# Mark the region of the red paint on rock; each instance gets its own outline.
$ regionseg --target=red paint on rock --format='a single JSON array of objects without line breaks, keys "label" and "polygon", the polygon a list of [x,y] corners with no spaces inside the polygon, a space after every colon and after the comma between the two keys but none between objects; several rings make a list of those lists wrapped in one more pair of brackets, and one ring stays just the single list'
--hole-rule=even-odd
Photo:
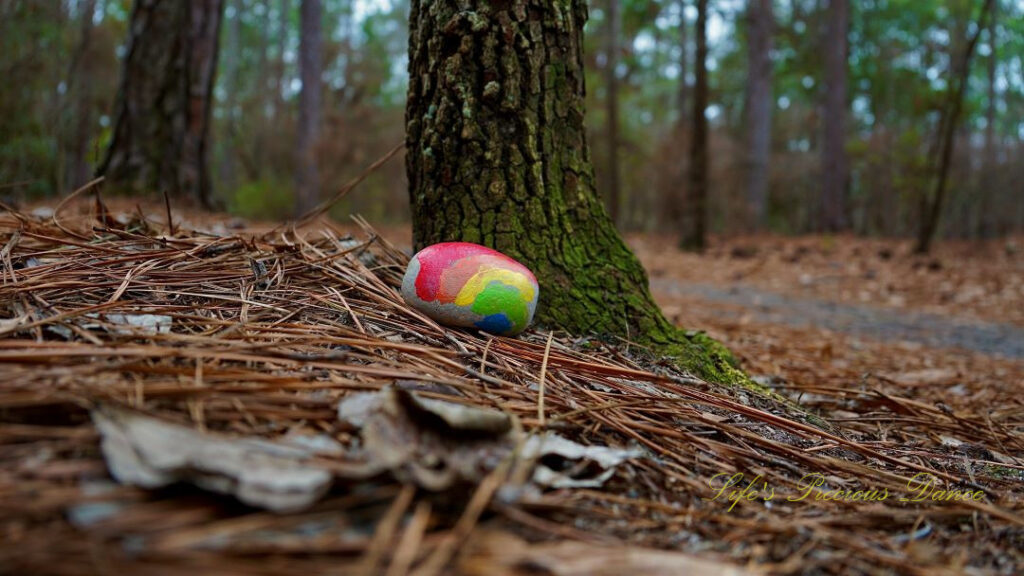
[{"label": "red paint on rock", "polygon": [[433,245],[425,248],[416,254],[420,267],[415,283],[417,296],[424,301],[440,301],[444,303],[451,303],[468,280],[483,266],[490,264],[497,268],[510,268],[520,270],[536,283],[534,275],[524,266],[515,260],[495,250],[477,244],[462,242],[448,242]]}]

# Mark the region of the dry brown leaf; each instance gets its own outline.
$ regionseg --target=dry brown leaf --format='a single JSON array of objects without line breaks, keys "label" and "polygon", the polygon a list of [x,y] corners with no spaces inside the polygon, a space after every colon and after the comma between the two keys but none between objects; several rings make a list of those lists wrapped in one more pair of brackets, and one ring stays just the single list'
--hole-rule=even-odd
[{"label": "dry brown leaf", "polygon": [[147,488],[158,488],[177,482],[188,482],[210,491],[233,495],[246,504],[278,512],[294,511],[309,507],[329,489],[332,479],[331,473],[308,462],[318,452],[297,445],[252,438],[235,438],[205,433],[138,413],[115,408],[100,408],[92,412],[92,418],[102,436],[102,450],[111,474],[120,482]]}]

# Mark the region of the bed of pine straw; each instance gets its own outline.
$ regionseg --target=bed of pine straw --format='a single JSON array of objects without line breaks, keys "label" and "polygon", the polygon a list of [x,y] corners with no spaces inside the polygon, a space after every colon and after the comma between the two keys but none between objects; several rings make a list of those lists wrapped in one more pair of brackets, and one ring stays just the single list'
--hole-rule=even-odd
[{"label": "bed of pine straw", "polygon": [[[676,573],[722,573],[727,569],[789,573],[1019,573],[1024,565],[1024,411],[1019,403],[962,412],[882,392],[869,386],[814,388],[816,411],[832,406],[846,416],[823,430],[805,415],[761,396],[697,380],[627,342],[610,343],[534,329],[514,339],[440,326],[404,304],[397,290],[408,258],[362,222],[357,245],[326,219],[298,228],[198,232],[159,213],[114,216],[84,194],[46,218],[9,210],[0,217],[3,279],[0,299],[0,572],[15,574],[331,574]],[[529,433],[549,429],[584,444],[642,447],[647,456],[629,461],[602,488],[551,490],[521,501],[494,497],[506,479],[500,467],[475,484],[436,494],[400,484],[387,475],[363,482],[341,481],[308,511],[281,515],[242,506],[232,499],[185,486],[151,492],[127,486],[88,489],[111,482],[88,411],[99,404],[125,407],[213,433],[273,439],[287,433],[327,433],[346,445],[354,436],[338,425],[336,407],[341,397],[410,380],[443,385],[462,394],[457,401],[511,412]],[[876,503],[786,502],[810,472],[826,475],[830,488],[889,490],[890,499]],[[983,503],[898,502],[912,476],[930,472],[946,487],[986,491]],[[779,495],[768,506],[760,498],[736,504],[711,500],[713,476],[738,472],[766,481]],[[170,315],[174,326],[169,333],[102,329],[108,313]],[[83,531],[68,521],[68,511],[79,504],[117,501],[119,512]],[[708,562],[688,565],[691,555]]]}]

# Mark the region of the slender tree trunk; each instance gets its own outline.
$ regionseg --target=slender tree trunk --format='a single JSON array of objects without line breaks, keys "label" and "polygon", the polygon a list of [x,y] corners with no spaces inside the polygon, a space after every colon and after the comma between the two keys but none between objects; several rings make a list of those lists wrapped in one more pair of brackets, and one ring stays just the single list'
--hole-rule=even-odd
[{"label": "slender tree trunk", "polygon": [[707,20],[708,0],[697,0],[695,79],[694,99],[692,120],[693,128],[690,159],[690,171],[689,202],[690,221],[681,241],[681,247],[690,250],[702,251],[706,246],[706,228],[709,166],[708,149],[708,122],[706,116],[706,111],[708,100],[707,47]]},{"label": "slender tree trunk", "polygon": [[211,204],[211,188],[208,161],[209,124],[223,0],[136,0],[132,13],[111,145],[98,172],[105,175],[109,184],[117,188],[141,192],[166,192],[174,196],[189,197],[207,206]]},{"label": "slender tree trunk", "polygon": [[322,39],[322,8],[320,0],[301,0],[300,54],[300,75],[302,83],[299,105],[296,151],[296,212],[300,215],[314,208],[319,201],[320,181],[317,157],[321,111]]},{"label": "slender tree trunk", "polygon": [[935,167],[934,190],[930,195],[923,195],[921,221],[915,247],[915,253],[924,254],[929,252],[937,230],[946,191],[955,141],[955,135],[969,78],[971,60],[982,31],[986,26],[987,19],[993,4],[993,0],[984,0],[978,20],[978,25],[966,43],[960,62],[953,71],[952,77],[956,83],[947,92],[949,96],[941,119],[933,154],[929,154],[929,158],[935,158],[937,163]]},{"label": "slender tree trunk", "polygon": [[679,66],[679,80],[676,93],[676,107],[679,113],[679,120],[677,126],[680,130],[684,130],[689,112],[688,106],[689,88],[687,81],[689,58],[689,28],[686,16],[686,10],[687,0],[679,0],[678,7],[680,13],[679,34],[679,47],[680,51]]},{"label": "slender tree trunk", "polygon": [[273,104],[266,100],[268,95],[272,96],[274,88],[269,84],[272,76],[271,69],[270,39],[271,35],[271,0],[259,0],[263,7],[262,21],[259,27],[259,45],[257,49],[257,93],[262,103],[260,114],[264,116],[266,107]]},{"label": "slender tree trunk", "polygon": [[747,173],[747,199],[749,206],[749,223],[752,229],[759,229],[764,222],[770,172],[769,167],[771,148],[771,114],[773,105],[772,82],[772,62],[770,56],[774,23],[773,16],[773,0],[748,0],[748,65],[749,69],[746,98],[746,130],[748,166]]},{"label": "slender tree trunk", "polygon": [[617,71],[620,48],[621,22],[620,0],[607,0],[606,6],[607,12],[605,61],[607,134],[608,203],[611,219],[616,225],[621,226],[621,201],[619,153],[620,146],[619,131],[619,83]]},{"label": "slender tree trunk", "polygon": [[[689,107],[689,87],[687,81],[687,73],[690,59],[688,24],[686,16],[686,8],[688,0],[680,0],[677,4],[679,15],[679,74],[675,97],[675,104],[678,116],[673,128],[671,142],[674,150],[681,150],[685,142],[691,113]],[[685,229],[686,220],[683,208],[686,202],[686,192],[688,172],[687,158],[685,154],[679,153],[676,161],[671,162],[668,177],[669,185],[662,200],[667,223],[677,231]]]},{"label": "slender tree trunk", "polygon": [[280,117],[284,112],[285,107],[284,96],[287,69],[285,55],[290,34],[290,26],[291,4],[290,0],[281,0],[279,5],[278,22],[277,28],[278,32],[277,60],[275,64],[273,109],[275,118]]},{"label": "slender tree trunk", "polygon": [[235,148],[235,137],[238,131],[237,121],[238,93],[240,88],[239,77],[239,61],[241,49],[242,0],[226,0],[226,5],[232,6],[231,17],[226,23],[226,48],[222,54],[223,82],[226,94],[224,106],[225,110],[225,120],[224,141],[221,145],[222,151],[219,166],[220,183],[229,190],[234,190],[238,183]]},{"label": "slender tree trunk", "polygon": [[828,7],[825,58],[824,133],[822,147],[822,187],[819,206],[820,228],[827,231],[839,231],[847,229],[848,225],[845,207],[846,188],[849,178],[849,165],[845,149],[845,123],[847,112],[847,69],[849,10],[848,0],[830,0]]},{"label": "slender tree trunk", "polygon": [[986,124],[984,136],[984,147],[980,185],[978,236],[982,238],[991,238],[995,232],[995,216],[994,212],[995,182],[994,177],[998,164],[995,140],[996,102],[997,97],[996,86],[996,72],[998,59],[997,42],[998,1],[991,7],[991,16],[988,28],[988,40],[990,52],[986,62],[987,83],[986,106],[985,114]]},{"label": "slender tree trunk", "polygon": [[72,137],[65,181],[67,188],[73,190],[86,183],[90,178],[88,155],[90,142],[93,134],[93,99],[92,82],[89,77],[92,67],[92,61],[95,56],[92,52],[93,19],[97,0],[85,0],[80,9],[80,36],[69,77],[69,89],[74,99]]},{"label": "slender tree trunk", "polygon": [[410,81],[406,112],[407,132],[406,163],[413,216],[413,236],[416,249],[438,242],[461,240],[491,246],[523,262],[535,272],[541,285],[538,322],[575,333],[614,334],[673,348],[683,364],[704,377],[722,381],[737,381],[745,378],[731,367],[727,351],[703,335],[685,337],[664,318],[650,296],[646,273],[616,231],[596,191],[584,126],[584,77],[581,38],[586,17],[585,0],[554,2],[547,0],[467,0],[456,3],[411,0],[409,59]]}]

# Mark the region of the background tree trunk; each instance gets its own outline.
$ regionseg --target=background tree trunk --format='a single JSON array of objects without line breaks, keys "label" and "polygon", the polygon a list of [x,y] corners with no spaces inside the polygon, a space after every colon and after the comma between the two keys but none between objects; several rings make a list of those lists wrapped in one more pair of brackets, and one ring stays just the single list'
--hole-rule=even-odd
[{"label": "background tree trunk", "polygon": [[69,190],[73,190],[86,183],[90,178],[88,155],[90,142],[93,134],[94,122],[92,111],[93,90],[89,77],[92,67],[93,56],[92,52],[93,20],[97,0],[86,0],[80,7],[80,35],[69,76],[69,89],[74,99],[72,134],[65,184]]},{"label": "background tree trunk", "polygon": [[621,202],[619,152],[620,147],[619,126],[619,84],[617,71],[620,48],[621,22],[621,13],[619,0],[606,0],[606,45],[605,52],[606,102],[608,182],[608,203],[610,215],[614,224],[621,227]]},{"label": "background tree trunk", "polygon": [[952,71],[951,78],[955,83],[947,92],[948,98],[944,109],[933,149],[934,153],[928,156],[935,159],[934,191],[930,195],[926,192],[923,196],[921,220],[914,252],[921,254],[928,253],[937,230],[944,200],[955,142],[955,135],[969,78],[971,60],[982,31],[986,26],[986,19],[995,0],[984,0],[978,20],[978,24],[966,43],[959,64],[951,55]]},{"label": "background tree trunk", "polygon": [[98,172],[105,175],[110,186],[140,192],[166,192],[174,196],[189,197],[206,206],[211,204],[211,188],[208,161],[208,134],[223,0],[136,0],[131,17],[112,140]]},{"label": "background tree trunk", "polygon": [[696,42],[694,103],[692,120],[693,126],[690,160],[689,213],[690,221],[684,232],[681,244],[682,249],[701,251],[706,247],[706,231],[708,184],[708,124],[706,112],[708,100],[707,47],[707,20],[708,0],[697,0]]},{"label": "background tree trunk", "polygon": [[242,18],[243,0],[226,0],[226,6],[230,7],[230,18],[226,23],[226,50],[222,52],[223,83],[226,93],[224,104],[225,112],[225,120],[224,141],[219,146],[222,151],[219,161],[219,184],[229,190],[235,190],[238,184],[238,172],[235,159],[237,155],[233,152],[238,131],[238,94],[241,89],[239,78],[239,65],[241,53]]},{"label": "background tree trunk", "polygon": [[662,193],[662,203],[667,225],[676,231],[683,230],[687,222],[683,208],[686,202],[686,193],[687,179],[689,174],[687,156],[681,152],[687,140],[687,133],[691,112],[689,108],[689,86],[687,80],[690,54],[689,47],[689,28],[686,13],[687,0],[679,0],[677,4],[679,15],[679,34],[678,38],[679,56],[677,63],[679,67],[679,74],[675,97],[675,104],[678,115],[670,138],[671,152],[668,157],[672,159],[669,170],[668,186]]},{"label": "background tree trunk", "polygon": [[314,208],[318,202],[320,191],[320,181],[317,157],[317,151],[321,119],[322,75],[322,8],[320,0],[302,0],[301,5],[300,48],[300,75],[302,83],[302,89],[300,94],[296,149],[296,215],[303,214]]},{"label": "background tree trunk", "polygon": [[845,206],[846,188],[849,178],[849,164],[845,149],[845,124],[847,112],[847,66],[849,15],[848,0],[829,0],[825,41],[825,91],[823,111],[824,117],[824,131],[822,147],[822,185],[819,214],[820,228],[826,231],[839,231],[847,229],[848,225]]},{"label": "background tree trunk", "polygon": [[772,49],[773,19],[773,0],[748,0],[748,75],[745,110],[746,114],[747,164],[747,198],[749,205],[749,224],[752,229],[759,229],[764,222],[770,172],[769,165],[771,150],[771,115],[773,106],[772,83],[772,63],[770,55]]},{"label": "background tree trunk", "polygon": [[676,106],[680,116],[677,126],[685,128],[688,111],[689,89],[687,81],[689,58],[689,28],[686,15],[687,0],[679,0],[678,9],[680,14],[679,33],[679,47],[680,53],[679,62],[679,80],[676,95]]},{"label": "background tree trunk", "polygon": [[584,73],[582,55],[582,33],[586,17],[585,1],[550,2],[546,0],[468,0],[459,4],[412,0],[410,18],[410,82],[407,103],[407,168],[413,217],[413,235],[416,249],[438,242],[459,240],[485,244],[524,262],[536,273],[541,285],[538,322],[575,333],[613,334],[668,347],[685,367],[706,378],[727,382],[746,381],[732,365],[728,351],[703,334],[684,335],[665,319],[649,294],[646,272],[618,234],[596,192],[584,125]]},{"label": "background tree trunk", "polygon": [[[291,14],[291,0],[281,0],[278,9],[277,59],[274,72],[274,84],[273,111],[275,118],[279,118],[284,114],[285,108],[284,94],[285,90],[287,69],[285,55],[288,45],[290,26],[289,21]],[[300,23],[300,35],[302,32]]]},{"label": "background tree trunk", "polygon": [[996,196],[994,174],[998,165],[995,134],[996,110],[996,72],[998,59],[997,44],[998,1],[992,5],[987,35],[990,50],[986,63],[987,90],[986,96],[984,144],[979,196],[979,217],[977,235],[982,238],[991,238],[995,233],[995,213],[993,200]]}]

